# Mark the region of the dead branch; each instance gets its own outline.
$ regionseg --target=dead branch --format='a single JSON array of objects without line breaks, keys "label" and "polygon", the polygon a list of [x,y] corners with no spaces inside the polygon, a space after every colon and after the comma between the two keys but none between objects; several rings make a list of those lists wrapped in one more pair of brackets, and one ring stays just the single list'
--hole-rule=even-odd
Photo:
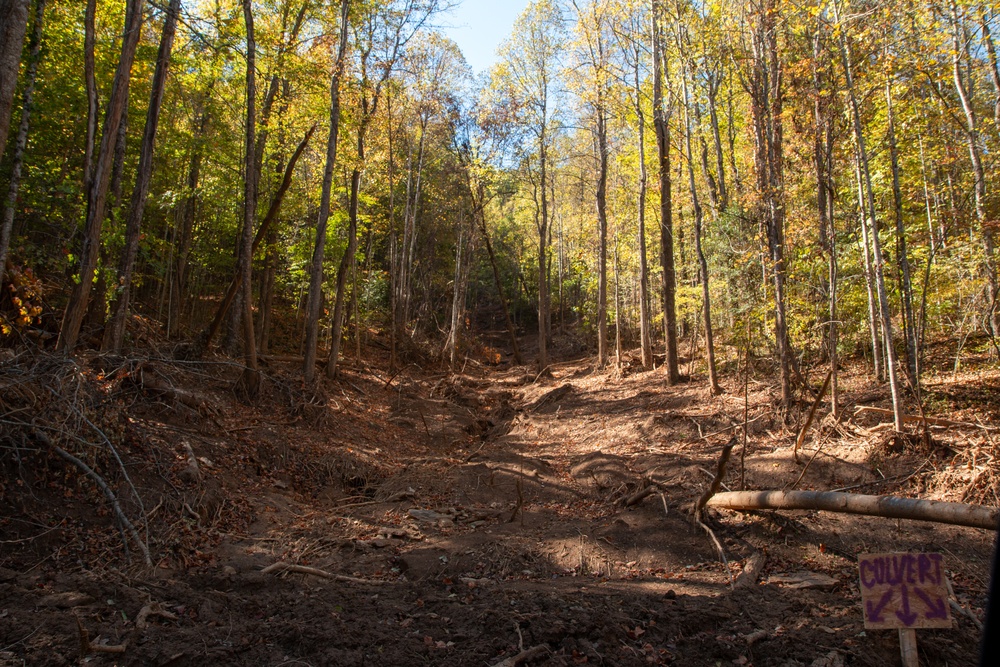
[{"label": "dead branch", "polygon": [[125,654],[127,647],[127,642],[119,645],[111,645],[93,644],[90,640],[89,634],[78,616],[74,615],[78,627],[80,643],[81,661],[87,655],[92,653]]},{"label": "dead branch", "polygon": [[710,485],[696,503],[693,509],[693,514],[697,522],[701,522],[704,508],[710,499],[718,492],[725,474],[725,469],[733,449],[737,441],[737,437],[733,436],[730,440],[723,448],[717,463],[715,477]]},{"label": "dead branch", "polygon": [[192,392],[174,387],[164,379],[160,377],[144,364],[140,366],[133,375],[134,380],[143,388],[168,397],[196,410],[200,410],[208,404],[205,398]]},{"label": "dead branch", "polygon": [[149,549],[138,533],[135,527],[123,512],[116,496],[102,477],[83,461],[54,444],[45,434],[35,429],[34,436],[49,446],[61,457],[74,465],[82,471],[96,483],[110,503],[117,518],[129,533],[144,557],[147,566],[152,566],[152,562]]},{"label": "dead branch", "polygon": [[712,496],[706,504],[711,507],[738,510],[769,509],[778,510],[791,510],[802,509],[926,521],[996,530],[1000,513],[1000,509],[977,505],[886,496],[859,495],[835,492],[766,490],[762,491],[727,492]]},{"label": "dead branch", "polygon": [[549,652],[548,645],[541,644],[522,651],[521,652],[494,665],[493,667],[516,667],[530,660],[541,657]]},{"label": "dead branch", "polygon": [[[923,417],[911,415],[903,415],[903,421],[907,423],[924,423],[937,426],[974,428],[989,431],[995,431],[999,428],[966,422],[955,421],[942,418],[928,417]],[[869,412],[877,414],[890,416],[893,414],[892,410],[873,406],[857,406],[855,409],[855,415],[865,412]]]},{"label": "dead branch", "polygon": [[380,584],[387,583],[379,580],[372,580],[346,576],[328,572],[315,568],[278,561],[260,571],[264,574],[268,574],[286,572],[291,572],[316,576],[322,578],[351,583],[368,584]]},{"label": "dead branch", "polygon": [[141,609],[136,618],[136,628],[141,630],[148,626],[148,619],[151,617],[157,617],[171,621],[177,621],[178,617],[171,612],[164,610],[160,602],[154,602],[146,605]]},{"label": "dead branch", "polygon": [[831,369],[827,375],[825,380],[819,393],[816,397],[811,407],[806,420],[797,438],[793,451],[794,462],[799,463],[798,452],[804,441],[806,434],[814,419],[817,409],[824,397],[830,384],[833,372]]}]

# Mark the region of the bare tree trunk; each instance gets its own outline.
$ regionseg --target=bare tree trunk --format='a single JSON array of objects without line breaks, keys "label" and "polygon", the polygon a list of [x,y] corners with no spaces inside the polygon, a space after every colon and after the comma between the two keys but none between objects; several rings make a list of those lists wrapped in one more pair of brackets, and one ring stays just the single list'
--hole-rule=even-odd
[{"label": "bare tree trunk", "polygon": [[96,39],[95,17],[96,11],[96,0],[87,0],[84,18],[84,65],[85,85],[87,96],[87,129],[83,170],[84,190],[89,192],[93,173],[93,157],[96,141],[98,117],[98,96],[96,86],[95,45]]},{"label": "bare tree trunk", "polygon": [[784,288],[785,276],[784,253],[783,148],[782,110],[783,103],[782,80],[783,75],[778,46],[777,10],[774,0],[762,0],[754,3],[752,35],[753,60],[750,81],[752,124],[755,143],[754,157],[758,190],[762,198],[759,214],[766,232],[770,266],[774,284],[775,320],[775,337],[779,361],[782,404],[787,408],[791,402],[791,348],[788,334]]},{"label": "bare tree trunk", "polygon": [[900,181],[899,153],[895,131],[895,118],[891,87],[892,82],[888,79],[885,91],[887,106],[887,136],[890,152],[896,238],[897,270],[898,274],[903,318],[903,330],[906,347],[906,365],[911,385],[916,388],[918,381],[916,366],[916,345],[915,326],[912,303],[912,285],[906,238],[906,232],[903,220],[903,202]]},{"label": "bare tree trunk", "polygon": [[350,0],[341,0],[340,32],[337,58],[331,79],[329,129],[320,206],[316,231],[316,239],[310,269],[310,279],[306,310],[306,315],[303,374],[306,382],[313,382],[315,375],[315,365],[320,313],[322,303],[323,269],[333,176],[336,160],[341,110],[340,93],[340,84],[345,69],[348,34]]},{"label": "bare tree trunk", "polygon": [[252,289],[251,285],[253,245],[259,174],[256,167],[255,152],[256,124],[256,48],[251,0],[242,0],[247,36],[246,95],[246,111],[244,159],[244,181],[243,224],[237,269],[237,274],[242,281],[238,301],[242,311],[244,341],[243,346],[245,369],[237,385],[240,392],[252,400],[258,393],[260,383],[252,308]]},{"label": "bare tree trunk", "polygon": [[820,63],[827,60],[821,33],[817,31],[813,38],[814,123],[814,156],[816,171],[817,205],[820,244],[828,255],[828,332],[827,341],[830,369],[831,412],[835,416],[839,416],[838,361],[838,319],[837,285],[838,281],[837,240],[834,211],[833,153],[833,137],[832,122],[829,115],[830,96],[826,89],[828,79],[820,69]]},{"label": "bare tree trunk", "polygon": [[460,298],[464,297],[464,286],[461,279],[463,271],[463,255],[464,229],[460,228],[456,248],[453,283],[452,305],[449,334],[443,351],[448,357],[450,370],[454,371],[455,367],[458,332],[461,317]]},{"label": "bare tree trunk", "polygon": [[[597,314],[598,336],[598,368],[605,368],[608,360],[607,303],[607,190],[608,156],[607,121],[603,102],[599,100],[596,111],[596,136],[598,147],[598,178],[596,196],[596,202],[598,222],[598,293]],[[545,191],[543,182],[543,206]],[[599,90],[598,97],[602,96]],[[616,311],[616,320],[619,315]]]},{"label": "bare tree trunk", "polygon": [[[546,187],[547,181],[547,156],[546,133],[543,126],[540,138],[540,219],[536,226],[539,235],[538,264],[538,343],[539,350],[538,359],[538,371],[543,371],[549,364],[549,359],[547,343],[548,331],[547,327],[548,313],[548,289],[546,264],[547,258],[548,224],[548,199]],[[543,121],[548,116],[544,111],[542,115]]]},{"label": "bare tree trunk", "polygon": [[[271,201],[267,214],[253,238],[251,250],[251,257],[257,250],[260,244],[270,231],[272,224],[276,221],[284,196],[290,186],[295,166],[299,158],[304,151],[317,126],[313,125],[303,138],[286,166],[282,182]],[[199,357],[210,347],[213,340],[217,334],[227,313],[243,283],[243,277],[241,273],[237,273],[234,277],[210,324],[199,335],[195,342],[192,356]]]},{"label": "bare tree trunk", "polygon": [[180,0],[171,0],[166,12],[152,84],[136,179],[126,223],[125,242],[119,266],[117,286],[118,296],[113,306],[111,319],[105,329],[101,351],[121,352],[126,319],[130,303],[132,277],[138,249],[141,223],[152,174],[155,139],[169,67],[177,20],[181,4]]},{"label": "bare tree trunk", "polygon": [[121,52],[109,102],[91,186],[88,190],[87,210],[78,280],[64,314],[56,349],[71,352],[76,346],[82,322],[86,313],[101,243],[101,229],[105,214],[107,193],[109,188],[115,141],[127,101],[128,82],[141,31],[143,0],[131,0],[127,3],[125,28]]},{"label": "bare tree trunk", "polygon": [[984,266],[989,288],[989,312],[987,316],[987,328],[994,345],[1000,332],[1000,323],[998,323],[997,300],[1000,295],[1000,283],[997,273],[994,238],[987,219],[985,171],[978,144],[978,131],[975,115],[966,85],[963,80],[961,70],[961,60],[965,49],[957,7],[951,0],[951,15],[953,38],[952,58],[954,83],[966,120],[966,132],[974,178],[974,193],[976,216],[983,238],[985,260]]},{"label": "bare tree trunk", "polygon": [[481,230],[486,247],[498,296],[504,316],[505,324],[511,341],[513,357],[516,364],[522,364],[523,360],[518,343],[516,329],[510,315],[503,289],[498,266],[486,224],[485,215],[485,203],[481,185],[479,187],[478,202],[475,207]]},{"label": "bare tree trunk", "polygon": [[635,80],[636,109],[638,121],[639,171],[639,183],[637,204],[639,259],[640,338],[642,365],[644,369],[652,369],[653,358],[651,337],[648,264],[646,242],[645,212],[648,184],[648,175],[645,160],[645,118],[642,102],[637,52],[634,72]]},{"label": "bare tree trunk", "polygon": [[29,131],[32,102],[40,53],[45,4],[45,0],[36,0],[34,22],[29,42],[29,59],[26,75],[26,82],[22,98],[22,112],[12,158],[11,173],[7,199],[3,210],[2,227],[0,231],[0,285],[2,287],[11,239],[14,215],[17,201],[24,155]]},{"label": "bare tree trunk", "polygon": [[29,11],[29,0],[0,0],[0,158],[3,154],[6,146],[13,105]]},{"label": "bare tree trunk", "polygon": [[665,51],[663,43],[662,18],[662,0],[652,0],[654,78],[653,101],[654,125],[657,140],[660,195],[660,250],[662,270],[664,313],[666,381],[668,385],[675,385],[679,380],[676,307],[675,302],[676,281],[674,260],[670,162],[670,131],[669,122],[671,110],[665,104],[663,89],[665,74]]},{"label": "bare tree trunk", "polygon": [[[355,167],[352,173],[349,215],[348,244],[340,263],[337,275],[336,297],[332,319],[332,327],[330,346],[330,355],[326,367],[326,375],[330,378],[336,378],[345,313],[346,281],[352,259],[357,251],[357,236],[359,197],[361,174],[360,167]],[[359,164],[363,164],[365,152],[364,143],[364,127],[359,129],[358,152]]]},{"label": "bare tree trunk", "polygon": [[856,156],[855,163],[855,174],[858,205],[859,223],[862,235],[861,244],[861,251],[863,255],[863,272],[865,280],[868,309],[868,319],[872,349],[873,367],[878,383],[884,381],[884,371],[885,367],[882,356],[883,345],[880,337],[880,328],[877,313],[874,276],[870,251],[871,246],[868,236],[868,226],[865,220],[868,214],[865,202],[865,195],[860,166],[860,158]]},{"label": "bare tree trunk", "polygon": [[729,195],[726,182],[723,151],[717,111],[717,100],[721,79],[721,75],[717,72],[713,72],[708,82],[708,110],[715,153],[718,185],[718,211],[725,211],[729,205]]},{"label": "bare tree trunk", "polygon": [[[867,154],[854,82],[850,49],[845,34],[840,32],[841,52],[858,151],[859,165],[863,178],[864,192],[866,197],[865,212],[862,222],[870,224],[869,233],[873,259],[873,268],[885,345],[887,369],[893,403],[894,425],[897,432],[903,432],[903,417],[900,391],[897,379],[896,357],[893,342],[893,330],[884,279],[884,262],[878,232],[876,210]],[[836,22],[840,23],[839,10],[835,7],[838,13]]]},{"label": "bare tree trunk", "polygon": [[689,105],[689,100],[686,70],[682,76],[685,130],[685,142],[687,150],[687,159],[689,182],[689,190],[694,211],[695,225],[695,238],[696,252],[699,264],[699,277],[702,289],[703,308],[706,342],[707,362],[710,386],[710,390],[713,395],[720,394],[722,390],[718,380],[716,365],[713,328],[711,318],[711,307],[708,268],[707,262],[702,246],[702,231],[703,213],[695,184],[694,159],[692,152],[692,132]]}]

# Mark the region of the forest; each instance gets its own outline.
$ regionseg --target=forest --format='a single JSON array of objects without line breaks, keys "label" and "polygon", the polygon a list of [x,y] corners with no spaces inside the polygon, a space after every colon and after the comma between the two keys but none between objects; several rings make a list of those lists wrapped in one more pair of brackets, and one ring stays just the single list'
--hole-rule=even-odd
[{"label": "forest", "polygon": [[[894,632],[862,629],[855,568],[862,552],[938,551],[946,557],[955,630],[920,633],[923,664],[971,663],[977,654],[1000,494],[1000,292],[995,235],[1000,233],[1000,118],[999,5],[989,0],[748,0],[738,3],[673,0],[532,0],[484,72],[475,72],[448,33],[456,0],[0,0],[0,600],[0,664],[64,664],[89,656],[100,664],[667,664],[882,665],[900,656]],[[858,519],[817,506],[726,505],[738,491],[795,488],[955,504],[965,523],[903,513]],[[500,604],[503,629],[486,618]],[[372,627],[344,633],[358,619]]]}]

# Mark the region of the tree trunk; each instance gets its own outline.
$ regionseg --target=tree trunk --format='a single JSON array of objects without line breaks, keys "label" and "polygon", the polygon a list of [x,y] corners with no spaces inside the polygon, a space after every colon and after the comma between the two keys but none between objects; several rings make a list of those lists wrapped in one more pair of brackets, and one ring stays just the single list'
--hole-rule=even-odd
[{"label": "tree trunk", "polygon": [[26,75],[26,81],[22,99],[22,112],[12,158],[10,182],[6,202],[3,210],[2,227],[0,231],[0,286],[3,285],[4,274],[9,251],[14,217],[29,129],[30,115],[40,53],[45,4],[45,0],[36,0],[34,22],[29,42],[29,59]]},{"label": "tree trunk", "polygon": [[86,313],[101,243],[101,229],[105,214],[107,193],[109,188],[115,141],[127,101],[128,83],[141,31],[143,0],[131,0],[127,3],[125,28],[120,56],[106,115],[92,180],[87,197],[87,209],[78,279],[64,313],[56,348],[70,353],[75,348],[83,319]]},{"label": "tree trunk", "polygon": [[101,351],[121,352],[125,324],[130,302],[132,277],[139,243],[141,223],[152,174],[155,139],[169,67],[177,20],[181,4],[180,0],[171,0],[166,12],[153,79],[135,183],[126,223],[125,244],[119,265],[117,285],[118,296],[113,305],[111,319],[105,329]]},{"label": "tree trunk", "polygon": [[315,376],[315,364],[320,312],[323,299],[322,291],[323,283],[323,266],[332,187],[333,173],[336,161],[341,111],[340,92],[340,84],[344,72],[348,39],[348,22],[350,0],[341,0],[340,32],[337,58],[331,79],[330,94],[331,101],[328,138],[320,207],[316,231],[316,239],[310,269],[310,281],[306,309],[306,315],[303,374],[306,382],[312,382]]},{"label": "tree trunk", "polygon": [[243,223],[237,268],[237,274],[242,281],[238,302],[242,309],[244,362],[246,367],[237,385],[238,390],[251,400],[257,396],[260,383],[252,308],[252,289],[251,285],[253,245],[259,174],[256,167],[255,152],[256,122],[256,49],[252,8],[252,0],[242,0],[247,37],[246,92],[246,113],[244,155],[244,182]]},{"label": "tree trunk", "polygon": [[[607,306],[607,232],[607,189],[608,155],[607,120],[600,92],[596,113],[596,135],[598,147],[598,178],[596,194],[596,202],[598,222],[598,293],[597,314],[598,336],[598,358],[597,367],[602,369],[607,365],[608,357]],[[545,185],[543,181],[543,207],[544,201]],[[620,314],[616,312],[616,319]]]},{"label": "tree trunk", "polygon": [[896,236],[897,269],[903,318],[903,330],[906,347],[907,368],[911,385],[916,388],[919,379],[916,372],[916,340],[912,301],[912,285],[903,217],[903,201],[900,182],[899,154],[895,129],[895,119],[890,78],[886,83],[885,91],[887,106],[887,136],[890,152],[890,156]]},{"label": "tree trunk", "polygon": [[[549,361],[547,342],[548,332],[547,328],[548,314],[548,290],[546,265],[547,257],[548,223],[547,168],[547,156],[546,133],[544,125],[540,134],[540,220],[536,225],[539,236],[538,257],[538,368],[540,372],[547,368]],[[542,116],[544,124],[547,114],[543,112]]]},{"label": "tree trunk", "polygon": [[670,162],[670,110],[665,104],[663,89],[665,74],[665,50],[663,45],[662,20],[662,0],[652,0],[654,78],[653,101],[654,125],[657,141],[660,199],[660,255],[662,271],[664,314],[666,379],[668,385],[675,385],[679,380],[675,295],[676,283],[674,260]]},{"label": "tree trunk", "polygon": [[1000,281],[997,274],[994,240],[985,209],[986,201],[986,189],[985,170],[981,157],[978,142],[977,122],[968,91],[961,72],[961,59],[965,51],[961,28],[956,6],[952,0],[951,7],[951,17],[953,32],[952,62],[954,83],[966,120],[965,132],[968,144],[974,179],[974,197],[977,222],[983,235],[984,253],[984,271],[987,276],[989,291],[987,323],[990,336],[995,347],[997,337],[1000,336],[1000,323],[998,323],[997,300],[1000,295]]},{"label": "tree trunk", "polygon": [[[260,244],[270,231],[271,227],[276,220],[284,197],[290,186],[295,166],[299,158],[304,151],[316,127],[314,124],[307,132],[286,166],[282,182],[272,200],[267,213],[252,241],[251,255],[256,252]],[[194,357],[200,357],[211,345],[212,341],[217,334],[227,313],[243,283],[243,274],[237,273],[234,277],[210,324],[202,331],[195,343]]]},{"label": "tree trunk", "polygon": [[706,502],[709,507],[738,510],[779,509],[793,510],[798,509],[816,510],[892,518],[929,521],[980,528],[996,531],[1000,512],[997,508],[958,503],[885,496],[876,496],[816,491],[743,491],[719,493]]},{"label": "tree trunk", "polygon": [[860,157],[856,157],[855,164],[856,185],[858,202],[859,222],[862,242],[861,251],[863,255],[863,272],[865,280],[868,309],[868,317],[870,336],[872,345],[873,367],[878,383],[884,381],[884,365],[882,355],[883,346],[879,334],[879,326],[877,314],[874,274],[870,251],[869,228],[866,222],[867,212],[864,188],[861,174]]},{"label": "tree trunk", "polygon": [[273,227],[266,237],[265,264],[260,288],[259,305],[258,347],[260,354],[267,354],[269,350],[270,331],[272,324],[272,319],[275,279],[277,270],[278,258],[276,249],[277,243],[277,234]]},{"label": "tree trunk", "polygon": [[791,349],[786,319],[784,248],[783,140],[782,117],[783,96],[782,85],[782,68],[778,46],[777,10],[774,0],[764,0],[754,4],[752,35],[753,60],[749,85],[751,96],[751,113],[755,146],[754,157],[758,191],[762,201],[757,213],[765,230],[771,272],[774,284],[775,338],[779,363],[782,404],[787,408],[791,402]]},{"label": "tree trunk", "polygon": [[95,46],[96,38],[95,18],[96,10],[96,0],[86,0],[86,6],[84,18],[84,65],[85,85],[87,97],[87,126],[83,174],[84,190],[89,192],[93,173],[93,157],[96,141],[98,117],[98,95],[96,85]]},{"label": "tree trunk", "polygon": [[[895,431],[903,432],[901,395],[897,377],[896,357],[893,341],[893,330],[884,278],[884,263],[879,236],[874,197],[866,147],[854,82],[850,47],[842,31],[840,37],[842,61],[844,66],[849,102],[852,110],[854,129],[858,149],[859,165],[864,178],[863,182],[866,198],[866,217],[870,226],[869,233],[872,251],[874,275],[885,345],[887,368],[893,405]],[[840,23],[838,13],[837,20]]]},{"label": "tree trunk", "polygon": [[[359,197],[361,174],[360,165],[353,169],[351,180],[351,189],[349,215],[348,244],[340,263],[337,274],[336,293],[331,331],[330,354],[326,367],[326,374],[328,378],[335,378],[338,370],[339,356],[345,313],[346,283],[352,260],[357,250],[357,240]],[[365,152],[364,143],[364,127],[359,129],[358,150],[359,164],[363,164]]]},{"label": "tree trunk", "polygon": [[640,323],[640,339],[642,364],[644,369],[651,369],[653,364],[652,344],[651,339],[648,264],[646,242],[645,213],[648,184],[648,176],[645,155],[645,116],[642,103],[642,91],[639,68],[640,51],[637,46],[633,71],[634,77],[635,111],[637,115],[639,159],[639,177],[637,206],[638,228]]},{"label": "tree trunk", "polygon": [[699,199],[695,183],[694,158],[692,151],[692,134],[687,79],[687,72],[685,71],[682,78],[685,124],[685,143],[687,150],[687,158],[689,189],[695,221],[695,238],[696,252],[699,264],[699,278],[702,289],[703,309],[706,340],[707,362],[711,394],[716,395],[722,392],[717,376],[713,330],[711,318],[711,307],[708,268],[707,262],[702,246],[702,232],[703,212]]},{"label": "tree trunk", "polygon": [[29,0],[0,0],[0,157],[2,157],[6,146],[21,58],[29,11]]}]

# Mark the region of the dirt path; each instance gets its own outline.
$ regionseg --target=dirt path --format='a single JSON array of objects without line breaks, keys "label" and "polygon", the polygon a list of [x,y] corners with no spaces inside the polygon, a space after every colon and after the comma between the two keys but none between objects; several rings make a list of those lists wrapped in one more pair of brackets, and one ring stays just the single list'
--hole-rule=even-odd
[{"label": "dirt path", "polygon": [[[154,570],[113,564],[114,531],[94,529],[93,545],[64,529],[59,539],[23,539],[32,532],[16,523],[39,515],[51,496],[19,501],[19,512],[0,527],[0,665],[65,665],[81,661],[79,621],[92,644],[127,645],[123,654],[90,653],[87,664],[165,665],[513,665],[617,665],[898,665],[897,637],[890,631],[863,631],[855,557],[862,552],[930,550],[943,552],[959,603],[981,613],[993,536],[985,531],[818,513],[710,513],[728,562],[723,564],[708,537],[688,523],[689,506],[705,487],[721,446],[740,431],[745,406],[741,385],[713,398],[698,384],[665,389],[660,373],[597,374],[583,361],[554,366],[550,376],[537,378],[522,368],[499,372],[476,366],[459,375],[390,377],[374,368],[351,368],[328,397],[275,386],[271,403],[243,412],[219,386],[203,387],[217,408],[196,412],[162,400],[132,404],[130,421],[157,473],[142,478],[140,491],[158,497]],[[732,487],[780,488],[799,480],[797,488],[842,488],[948,498],[958,488],[952,459],[961,438],[938,433],[941,451],[893,450],[874,421],[824,420],[806,448],[807,471],[791,457],[795,433],[777,420],[767,385],[749,382],[749,444],[744,457],[738,447],[725,482]],[[980,635],[969,618],[956,615],[954,630],[920,632],[920,654],[928,665],[973,664]],[[307,566],[339,578],[261,571],[276,561]],[[872,390],[857,380],[845,383],[849,400],[871,400]],[[814,588],[794,585],[803,572],[827,576]],[[630,507],[625,503],[652,481],[656,490]],[[68,500],[63,517],[90,526]]]}]

